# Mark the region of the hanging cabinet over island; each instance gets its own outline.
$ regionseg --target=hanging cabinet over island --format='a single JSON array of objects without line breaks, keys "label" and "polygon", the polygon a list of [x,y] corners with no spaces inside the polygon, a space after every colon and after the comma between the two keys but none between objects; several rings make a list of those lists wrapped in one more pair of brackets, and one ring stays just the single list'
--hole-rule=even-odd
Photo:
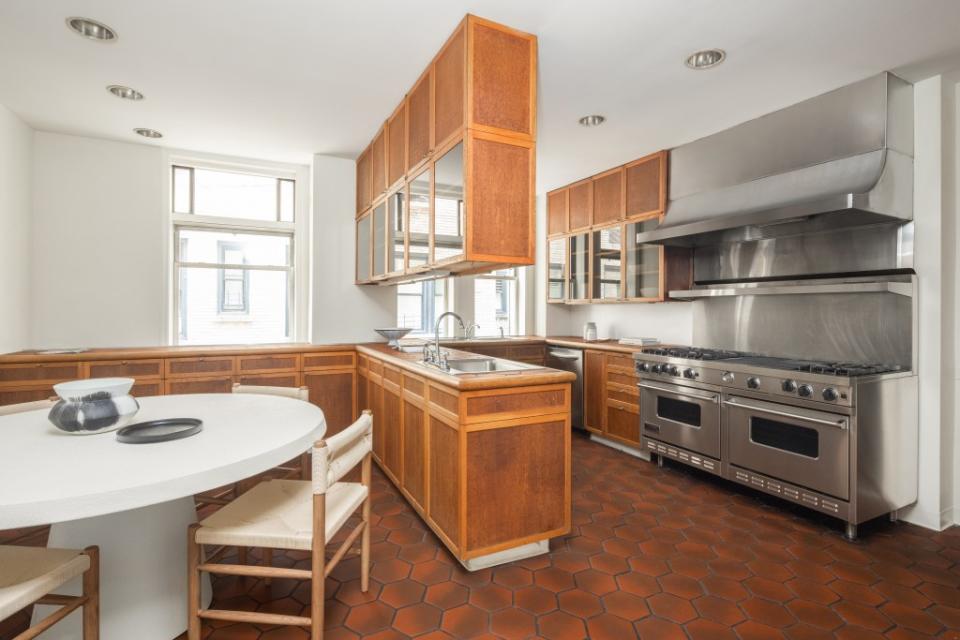
[{"label": "hanging cabinet over island", "polygon": [[536,120],[537,37],[468,14],[356,162],[357,216],[356,282],[360,284],[401,282],[457,273],[478,273],[511,266],[534,264],[535,253],[535,215],[534,196]]}]

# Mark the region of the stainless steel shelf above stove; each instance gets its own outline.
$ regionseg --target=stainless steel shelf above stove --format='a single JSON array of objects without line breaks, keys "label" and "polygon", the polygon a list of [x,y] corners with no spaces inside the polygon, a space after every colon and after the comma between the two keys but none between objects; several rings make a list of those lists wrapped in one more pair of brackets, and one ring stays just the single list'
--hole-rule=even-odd
[{"label": "stainless steel shelf above stove", "polygon": [[806,280],[770,283],[739,283],[727,285],[706,286],[689,290],[675,290],[669,292],[669,297],[677,299],[696,299],[720,297],[767,295],[783,295],[841,293],[890,293],[910,297],[914,296],[914,284],[909,280],[895,280],[871,281],[855,280],[822,282]]}]

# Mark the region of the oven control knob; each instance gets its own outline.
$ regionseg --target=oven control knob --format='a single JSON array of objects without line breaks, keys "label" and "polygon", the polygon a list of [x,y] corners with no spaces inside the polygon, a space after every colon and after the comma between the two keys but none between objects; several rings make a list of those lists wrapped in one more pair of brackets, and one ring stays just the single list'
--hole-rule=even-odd
[{"label": "oven control knob", "polygon": [[683,371],[683,375],[685,378],[692,379],[696,377],[697,377],[697,373],[692,368],[688,368]]},{"label": "oven control knob", "polygon": [[666,365],[664,369],[665,372],[671,375],[677,375],[678,373],[678,367],[675,365]]},{"label": "oven control knob", "polygon": [[721,381],[725,383],[731,383],[735,378],[735,373],[727,371],[722,373],[721,377]]},{"label": "oven control knob", "polygon": [[813,390],[812,386],[807,384],[799,385],[798,392],[799,396],[804,397],[811,397],[813,394]]},{"label": "oven control knob", "polygon": [[747,379],[747,384],[748,388],[753,389],[758,389],[760,386],[760,379],[757,377],[751,377]]},{"label": "oven control knob", "polygon": [[646,372],[650,370],[650,366],[649,364],[644,362],[645,363],[638,363],[637,366],[637,370],[642,372]]},{"label": "oven control knob", "polygon": [[797,383],[793,380],[789,379],[783,381],[781,387],[784,392],[792,393],[797,391]]},{"label": "oven control knob", "polygon": [[655,364],[651,366],[650,371],[653,373],[657,373],[657,374],[661,372],[664,366],[659,364]]},{"label": "oven control knob", "polygon": [[836,388],[828,387],[823,390],[822,395],[823,399],[827,401],[835,401],[839,399],[839,394]]}]

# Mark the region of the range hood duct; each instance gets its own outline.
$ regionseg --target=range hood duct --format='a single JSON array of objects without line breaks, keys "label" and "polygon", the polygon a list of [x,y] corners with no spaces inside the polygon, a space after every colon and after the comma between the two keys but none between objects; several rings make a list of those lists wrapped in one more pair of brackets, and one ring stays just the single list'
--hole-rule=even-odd
[{"label": "range hood duct", "polygon": [[669,245],[698,246],[735,242],[820,229],[850,227],[894,221],[906,222],[913,218],[913,86],[888,72],[841,88],[671,150],[668,206],[664,219],[656,229],[640,235],[638,241]]}]

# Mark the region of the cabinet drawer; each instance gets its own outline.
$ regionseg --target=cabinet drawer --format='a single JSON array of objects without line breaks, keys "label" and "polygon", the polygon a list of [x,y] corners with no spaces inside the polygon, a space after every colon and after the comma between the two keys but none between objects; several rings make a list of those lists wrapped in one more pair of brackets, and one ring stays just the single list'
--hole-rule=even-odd
[{"label": "cabinet drawer", "polygon": [[143,397],[163,395],[164,393],[164,388],[163,381],[159,379],[139,381],[133,385],[130,393],[135,397]]},{"label": "cabinet drawer", "polygon": [[57,363],[10,364],[0,366],[0,385],[21,385],[34,383],[51,382],[49,383],[78,379],[82,378],[82,367],[80,362],[63,362]]},{"label": "cabinet drawer", "polygon": [[149,360],[127,360],[105,361],[94,361],[85,363],[85,377],[92,378],[115,377],[132,377],[137,379],[146,378],[159,378],[163,376],[163,360],[159,359]]},{"label": "cabinet drawer", "polygon": [[237,383],[244,385],[261,386],[294,387],[301,387],[301,374],[297,371],[286,373],[266,373],[242,375],[237,377]]},{"label": "cabinet drawer", "polygon": [[167,379],[164,386],[166,394],[222,393],[232,393],[233,376],[221,376],[219,377],[206,377],[175,379]]},{"label": "cabinet drawer", "polygon": [[48,399],[55,397],[56,395],[51,385],[35,386],[19,388],[6,388],[0,389],[0,406],[4,406],[9,405]]},{"label": "cabinet drawer", "polygon": [[302,357],[302,365],[304,370],[317,370],[337,368],[348,368],[356,366],[356,353],[351,351],[345,351],[341,352],[324,352],[304,353]]},{"label": "cabinet drawer", "polygon": [[237,362],[238,368],[236,373],[240,374],[282,372],[297,372],[300,368],[300,354],[261,354],[261,355],[240,356]]},{"label": "cabinet drawer", "polygon": [[370,358],[368,362],[368,370],[369,372],[378,376],[382,375],[383,369],[383,364],[381,361],[371,358]]},{"label": "cabinet drawer", "polygon": [[424,400],[426,396],[426,386],[425,382],[422,378],[404,373],[403,378],[403,387],[407,395],[412,395],[419,399]]},{"label": "cabinet drawer", "polygon": [[606,435],[633,444],[639,444],[639,415],[621,403],[613,401],[608,403],[606,417]]},{"label": "cabinet drawer", "polygon": [[402,380],[402,375],[399,369],[388,365],[383,368],[383,382],[392,386],[397,390],[400,388]]},{"label": "cabinet drawer", "polygon": [[635,371],[635,362],[632,356],[624,354],[609,353],[606,355],[607,361],[607,366],[626,370],[630,372]]},{"label": "cabinet drawer", "polygon": [[358,354],[357,357],[357,366],[358,370],[363,371],[367,371],[369,361],[368,357],[364,355]]},{"label": "cabinet drawer", "polygon": [[208,377],[215,374],[234,374],[236,357],[222,356],[217,357],[196,357],[167,359],[165,366],[166,377],[182,377],[203,376]]},{"label": "cabinet drawer", "polygon": [[623,373],[620,371],[607,369],[606,374],[606,382],[608,383],[630,388],[635,387],[639,380],[635,376]]},{"label": "cabinet drawer", "polygon": [[612,385],[607,387],[606,396],[608,400],[615,400],[635,408],[635,410],[639,410],[639,390],[634,388],[614,386]]},{"label": "cabinet drawer", "polygon": [[541,345],[518,345],[510,347],[508,358],[514,360],[543,365],[545,357],[545,347]]}]

